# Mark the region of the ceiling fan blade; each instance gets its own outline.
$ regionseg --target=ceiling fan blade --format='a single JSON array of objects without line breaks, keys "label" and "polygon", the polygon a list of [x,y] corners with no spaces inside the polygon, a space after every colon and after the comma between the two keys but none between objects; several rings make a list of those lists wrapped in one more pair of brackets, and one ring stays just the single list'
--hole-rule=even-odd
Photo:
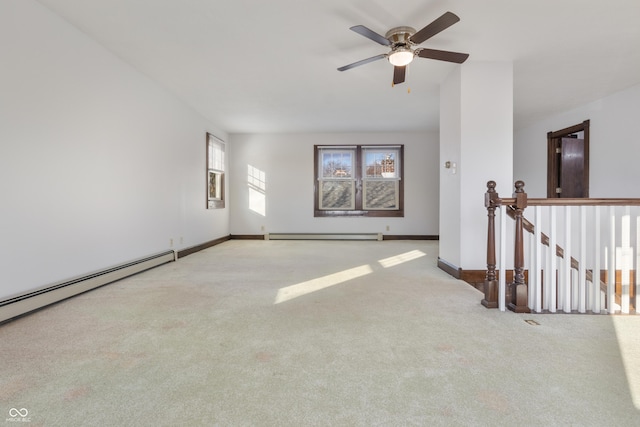
[{"label": "ceiling fan blade", "polygon": [[441,16],[410,37],[410,41],[416,44],[420,44],[430,38],[454,24],[460,20],[458,16],[451,12],[447,12]]},{"label": "ceiling fan blade", "polygon": [[376,56],[361,60],[348,65],[343,66],[337,69],[339,71],[344,71],[362,65],[387,57],[387,54],[381,54]]},{"label": "ceiling fan blade", "polygon": [[404,82],[405,80],[406,70],[406,66],[395,66],[394,68],[393,81],[393,85],[399,84]]},{"label": "ceiling fan blade", "polygon": [[422,49],[416,50],[416,55],[422,58],[425,58],[458,63],[460,64],[466,61],[470,54],[447,51],[444,51],[424,48]]},{"label": "ceiling fan blade", "polygon": [[382,45],[389,46],[391,45],[391,42],[381,35],[377,33],[362,25],[357,25],[350,28],[351,30]]}]

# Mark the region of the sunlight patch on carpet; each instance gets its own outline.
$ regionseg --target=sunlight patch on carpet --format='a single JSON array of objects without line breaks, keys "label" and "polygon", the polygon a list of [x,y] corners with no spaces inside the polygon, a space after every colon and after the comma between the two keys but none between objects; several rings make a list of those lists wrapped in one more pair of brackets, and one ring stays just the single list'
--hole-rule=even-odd
[{"label": "sunlight patch on carpet", "polygon": [[281,288],[278,291],[274,304],[278,304],[292,299],[318,291],[368,274],[372,273],[373,269],[368,265],[361,266],[345,270],[339,272],[314,279],[289,286]]},{"label": "sunlight patch on carpet", "polygon": [[639,340],[640,320],[637,316],[611,316],[616,333],[619,348],[625,371],[631,397],[635,407],[640,410],[640,338]]},{"label": "sunlight patch on carpet", "polygon": [[414,260],[421,257],[426,256],[426,254],[419,250],[415,250],[387,258],[378,261],[383,268],[387,268],[391,267],[410,261]]}]

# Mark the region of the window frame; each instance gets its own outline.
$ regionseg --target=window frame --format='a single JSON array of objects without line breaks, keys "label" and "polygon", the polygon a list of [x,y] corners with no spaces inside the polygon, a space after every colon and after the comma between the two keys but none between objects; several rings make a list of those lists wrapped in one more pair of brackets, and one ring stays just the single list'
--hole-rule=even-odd
[{"label": "window frame", "polygon": [[[210,133],[206,133],[206,172],[205,176],[206,182],[206,209],[220,209],[225,208],[225,160],[226,145],[224,141]],[[215,158],[217,152],[221,159]],[[214,147],[219,150],[214,151]]]},{"label": "window frame", "polygon": [[[314,145],[314,217],[404,217],[404,144],[363,144],[361,145]],[[354,150],[354,163],[352,172],[354,183],[355,209],[320,209],[320,186],[323,180],[321,176],[322,171],[320,165],[322,150],[334,150],[349,149]],[[364,152],[368,149],[381,150],[386,148],[398,151],[398,157],[396,166],[399,170],[398,176],[391,178],[365,178]],[[381,181],[388,182],[393,181],[397,182],[397,194],[398,208],[365,209],[364,204],[366,181]]]}]

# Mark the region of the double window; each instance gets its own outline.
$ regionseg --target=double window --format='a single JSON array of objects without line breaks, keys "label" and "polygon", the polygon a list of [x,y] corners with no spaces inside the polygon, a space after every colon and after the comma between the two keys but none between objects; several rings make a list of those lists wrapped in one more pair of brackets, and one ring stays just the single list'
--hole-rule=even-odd
[{"label": "double window", "polygon": [[403,153],[403,145],[380,146],[376,145],[363,145],[361,146],[314,146],[315,157],[315,196],[314,211],[316,217],[329,216],[369,216],[400,217],[404,216],[403,205],[403,173],[402,169]]},{"label": "double window", "polygon": [[225,145],[223,141],[217,138],[211,134],[207,133],[207,209],[225,208],[224,193]]}]

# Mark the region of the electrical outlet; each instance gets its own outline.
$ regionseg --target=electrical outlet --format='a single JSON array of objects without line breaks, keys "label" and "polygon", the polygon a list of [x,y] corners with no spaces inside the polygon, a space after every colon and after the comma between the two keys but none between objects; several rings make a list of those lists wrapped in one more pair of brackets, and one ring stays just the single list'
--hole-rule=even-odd
[{"label": "electrical outlet", "polygon": [[173,247],[173,238],[170,238],[169,241],[169,246],[172,247]]},{"label": "electrical outlet", "polygon": [[386,231],[390,231],[390,227],[388,224],[386,227]]},{"label": "electrical outlet", "polygon": [[184,244],[183,243],[183,237],[181,236],[179,240],[180,245]]},{"label": "electrical outlet", "polygon": [[263,224],[261,227],[261,231],[265,231],[265,227]]}]

